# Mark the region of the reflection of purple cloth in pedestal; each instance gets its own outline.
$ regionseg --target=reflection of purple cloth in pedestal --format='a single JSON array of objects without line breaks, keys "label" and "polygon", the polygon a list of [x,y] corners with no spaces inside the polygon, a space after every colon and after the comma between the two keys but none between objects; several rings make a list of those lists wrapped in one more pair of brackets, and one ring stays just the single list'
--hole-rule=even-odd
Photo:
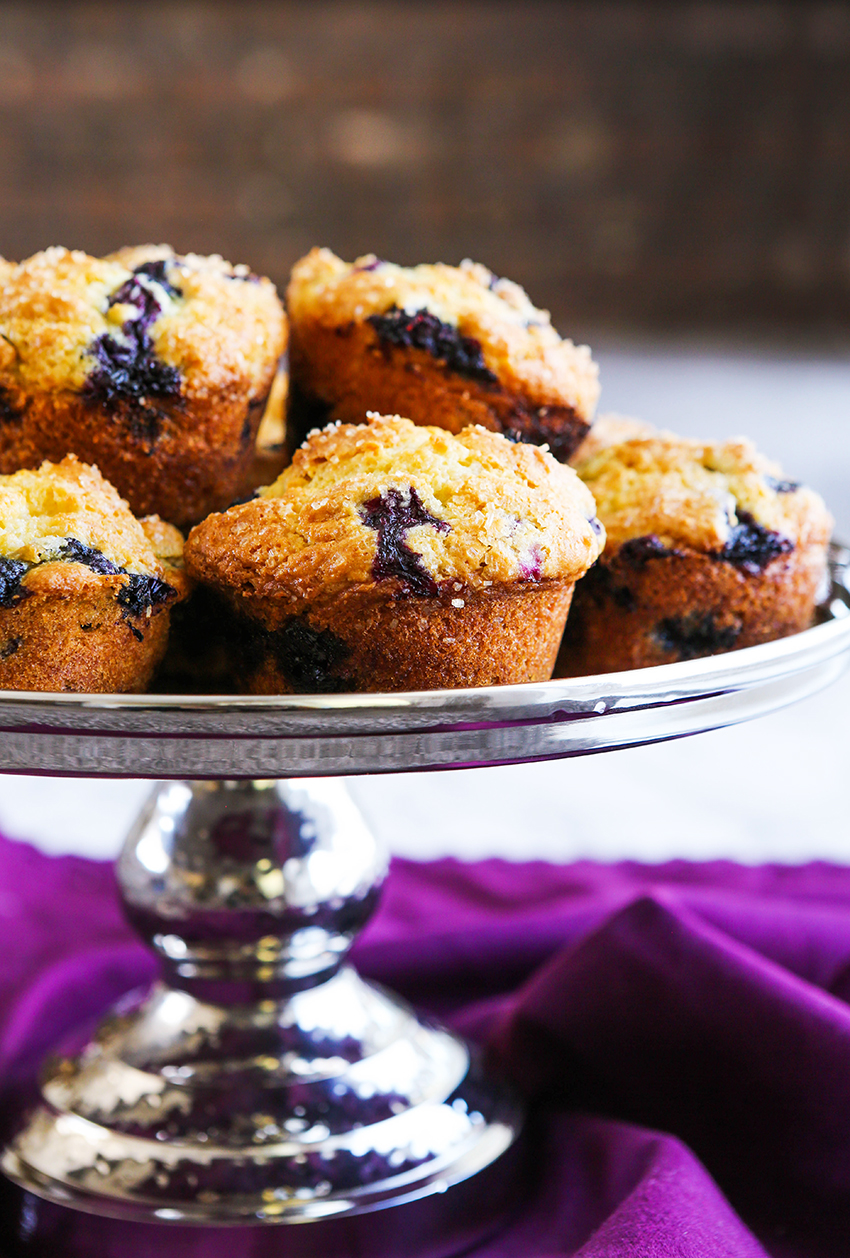
[{"label": "reflection of purple cloth in pedestal", "polygon": [[[826,866],[744,869],[726,863],[611,866],[436,862],[425,866],[399,860],[393,868],[380,910],[353,951],[361,973],[386,983],[464,1032],[481,1040],[534,1101],[534,1193],[509,1228],[478,1251],[485,1258],[580,1254],[582,1258],[745,1258],[758,1255],[843,1258],[850,1252],[850,1008],[850,871]],[[154,976],[156,963],[133,938],[117,907],[111,867],[73,858],[48,858],[23,845],[0,845],[0,1076],[5,1114],[32,1079],[38,1058],[77,1022],[97,1017],[117,996]],[[183,1229],[157,1228],[155,1250],[141,1227],[136,1258],[190,1254],[191,1236]],[[234,1232],[221,1232],[221,1258],[234,1253]],[[0,1217],[0,1236],[8,1240],[10,1220]]]}]

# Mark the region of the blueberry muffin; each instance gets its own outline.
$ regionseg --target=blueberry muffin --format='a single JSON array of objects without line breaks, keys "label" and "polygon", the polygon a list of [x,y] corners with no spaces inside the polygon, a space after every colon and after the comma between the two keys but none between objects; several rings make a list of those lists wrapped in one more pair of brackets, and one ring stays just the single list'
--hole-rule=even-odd
[{"label": "blueberry muffin", "polygon": [[41,691],[116,692],[143,691],[165,649],[171,607],[186,594],[187,584],[182,568],[182,538],[177,529],[154,516],[138,521],[111,485],[93,468],[68,455],[62,462],[0,476],[0,689]]},{"label": "blueberry muffin", "polygon": [[420,690],[542,680],[550,677],[575,582],[601,552],[604,539],[591,496],[573,471],[536,446],[515,443],[474,425],[456,435],[401,418],[372,415],[367,425],[333,425],[311,436],[276,482],[253,501],[208,518],[190,533],[185,553],[188,574],[223,599],[232,613],[232,640],[240,687],[259,693]]},{"label": "blueberry muffin", "polygon": [[403,268],[369,255],[348,265],[326,249],[315,249],[295,265],[286,295],[291,327],[290,421],[297,442],[312,428],[333,421],[362,423],[368,409],[407,415],[416,423],[440,426],[455,434],[472,423],[523,442],[546,443],[557,459],[566,460],[587,432],[598,396],[597,368],[587,348],[561,339],[551,325],[548,312],[536,309],[520,287],[467,260],[459,268],[438,264]]},{"label": "blueberry muffin", "polygon": [[167,247],[127,248],[101,260],[57,247],[18,263],[0,266],[0,472],[9,473],[72,453],[98,466],[139,515],[154,513],[183,526],[234,500],[251,464],[257,432],[286,338],[285,318],[273,285],[217,257],[177,256]]},{"label": "blueberry muffin", "polygon": [[832,520],[818,494],[788,479],[745,438],[711,445],[662,433],[605,447],[578,466],[578,473],[593,494],[608,537],[602,558],[578,586],[557,670],[562,675],[574,675],[616,671],[684,660],[757,644],[800,631],[811,623],[818,589],[824,577]]}]

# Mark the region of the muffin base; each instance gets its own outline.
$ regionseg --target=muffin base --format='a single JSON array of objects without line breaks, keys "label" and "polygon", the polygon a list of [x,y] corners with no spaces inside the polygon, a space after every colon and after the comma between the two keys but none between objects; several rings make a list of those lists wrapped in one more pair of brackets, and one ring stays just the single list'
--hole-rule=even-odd
[{"label": "muffin base", "polygon": [[825,573],[826,548],[818,545],[798,549],[777,557],[756,573],[684,546],[663,555],[637,558],[617,552],[610,561],[600,560],[578,584],[555,671],[558,677],[581,676],[649,667],[744,648],[799,632],[811,625],[818,589]]},{"label": "muffin base", "polygon": [[321,324],[304,322],[290,331],[291,382],[288,415],[290,445],[296,449],[310,430],[330,422],[364,423],[367,411],[404,415],[415,423],[434,425],[455,433],[474,423],[517,440],[548,445],[556,458],[565,462],[587,434],[590,424],[569,404],[539,404],[501,383],[472,378],[450,369],[423,349],[375,345],[375,329],[365,322],[329,328]]},{"label": "muffin base", "polygon": [[[151,400],[143,407],[124,400],[109,408],[71,392],[10,398],[0,414],[0,474],[39,466],[43,460],[59,461],[69,452],[94,465],[119,490],[137,516],[155,514],[183,528],[232,503],[245,483],[254,460],[256,437],[266,404],[266,394],[248,402],[241,390],[197,400]],[[269,370],[269,389],[275,372]]]},{"label": "muffin base", "polygon": [[325,606],[315,607],[270,629],[244,615],[234,617],[230,633],[238,689],[260,694],[343,692],[381,692],[477,687],[547,680],[551,675],[573,591],[570,582],[546,581],[509,588],[472,592],[450,588],[435,597],[398,597],[367,587],[346,591]]},{"label": "muffin base", "polygon": [[170,608],[162,605],[150,608],[150,615],[131,615],[114,598],[122,583],[119,577],[97,577],[74,564],[44,564],[38,574],[37,589],[30,578],[27,596],[11,608],[0,609],[0,689],[92,693],[143,692],[165,651],[169,630]]}]

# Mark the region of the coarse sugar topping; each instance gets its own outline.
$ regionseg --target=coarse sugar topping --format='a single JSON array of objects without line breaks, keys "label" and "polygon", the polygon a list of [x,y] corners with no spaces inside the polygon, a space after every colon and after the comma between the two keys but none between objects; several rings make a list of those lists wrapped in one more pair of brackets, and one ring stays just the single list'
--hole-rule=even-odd
[{"label": "coarse sugar topping", "polygon": [[296,453],[292,464],[256,500],[209,519],[191,533],[186,555],[204,580],[215,570],[231,588],[249,588],[261,597],[288,594],[294,605],[365,583],[393,582],[398,595],[433,593],[450,583],[453,597],[462,589],[480,590],[516,582],[578,579],[596,559],[604,544],[604,533],[591,523],[595,516],[594,500],[573,471],[536,446],[517,444],[479,427],[468,427],[456,436],[442,429],[415,425],[403,417],[370,415],[367,425],[336,425],[314,433]]},{"label": "coarse sugar topping", "polygon": [[57,464],[46,462],[35,470],[22,470],[10,475],[0,475],[0,557],[32,566],[56,559],[82,563],[94,571],[108,573],[110,568],[160,578],[167,573],[157,554],[176,562],[180,536],[177,530],[156,518],[140,523],[114,488],[101,476],[97,468],[84,464],[71,454]]},{"label": "coarse sugar topping", "polygon": [[833,522],[819,495],[810,489],[782,480],[779,466],[758,452],[750,440],[739,437],[715,444],[659,433],[607,446],[577,465],[578,473],[593,494],[608,536],[606,558],[634,539],[652,537],[668,549],[682,544],[717,555],[727,550],[732,559],[745,544],[754,545],[755,534],[783,539],[790,546],[827,542]]}]

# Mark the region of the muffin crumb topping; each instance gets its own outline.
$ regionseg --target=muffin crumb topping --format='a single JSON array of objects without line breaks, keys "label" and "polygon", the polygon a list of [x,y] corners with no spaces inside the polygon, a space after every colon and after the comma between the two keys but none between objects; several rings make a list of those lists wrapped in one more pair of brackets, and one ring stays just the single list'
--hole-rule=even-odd
[{"label": "muffin crumb topping", "polygon": [[712,553],[731,563],[761,565],[813,538],[827,539],[833,522],[817,493],[782,478],[780,467],[759,453],[751,442],[741,437],[713,444],[662,433],[608,445],[575,466],[596,499],[597,511],[608,533],[606,559],[627,545],[675,550],[677,544]]},{"label": "muffin crumb topping", "polygon": [[179,531],[157,518],[141,522],[134,517],[124,501],[94,466],[86,465],[70,455],[57,464],[46,462],[37,470],[22,470],[10,475],[0,475],[0,575],[22,564],[28,570],[45,563],[66,562],[81,564],[100,576],[124,574],[161,581],[174,571],[183,549]]}]

